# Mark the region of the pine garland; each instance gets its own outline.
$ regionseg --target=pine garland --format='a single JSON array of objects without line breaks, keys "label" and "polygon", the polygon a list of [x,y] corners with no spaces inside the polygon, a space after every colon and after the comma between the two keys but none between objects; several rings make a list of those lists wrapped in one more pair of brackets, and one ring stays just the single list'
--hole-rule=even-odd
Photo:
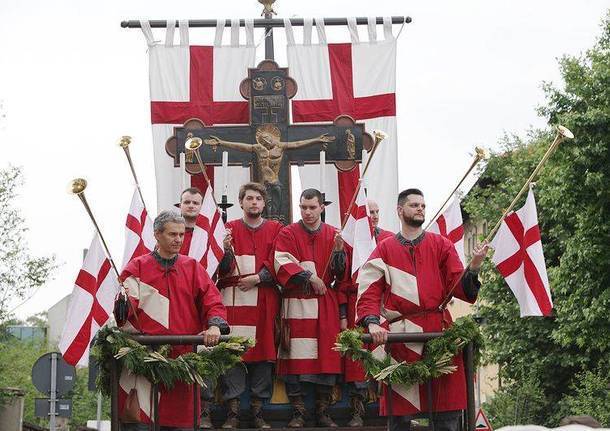
[{"label": "pine garland", "polygon": [[453,373],[457,369],[452,360],[454,356],[461,352],[464,346],[470,342],[474,343],[474,368],[480,364],[483,338],[477,324],[469,315],[456,320],[452,326],[445,331],[441,337],[428,341],[425,345],[423,356],[421,360],[410,363],[405,362],[393,363],[389,355],[383,360],[376,359],[370,350],[365,349],[360,336],[365,332],[361,328],[343,331],[338,335],[335,350],[339,351],[343,356],[349,355],[352,360],[361,362],[367,375],[376,380],[388,383],[410,386],[423,383],[430,379]]},{"label": "pine garland", "polygon": [[181,355],[175,359],[168,357],[172,346],[166,345],[160,346],[154,351],[130,338],[127,334],[115,327],[104,327],[99,331],[97,340],[92,349],[92,355],[100,365],[100,370],[96,382],[97,389],[106,395],[110,395],[111,381],[111,361],[118,359],[118,373],[124,366],[134,375],[144,377],[153,384],[161,384],[170,390],[178,381],[190,384],[196,383],[204,387],[204,380],[216,381],[218,377],[236,365],[241,363],[241,356],[254,344],[251,339],[243,337],[233,337],[227,342],[222,342],[212,348],[205,348],[197,353],[191,352]]}]

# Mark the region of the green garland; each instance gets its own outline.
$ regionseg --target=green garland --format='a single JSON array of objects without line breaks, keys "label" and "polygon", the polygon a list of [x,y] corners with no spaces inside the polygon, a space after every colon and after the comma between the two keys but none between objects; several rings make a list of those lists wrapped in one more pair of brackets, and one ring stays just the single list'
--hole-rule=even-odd
[{"label": "green garland", "polygon": [[92,349],[92,355],[100,365],[100,370],[96,382],[97,387],[104,395],[109,395],[111,386],[111,361],[118,358],[118,373],[124,367],[137,376],[142,376],[154,384],[161,384],[170,390],[178,381],[190,384],[196,383],[204,387],[204,380],[216,381],[218,377],[236,365],[241,363],[241,357],[247,349],[253,346],[253,341],[244,337],[232,337],[229,342],[222,342],[211,348],[205,348],[200,352],[196,353],[192,352],[184,354],[174,359],[169,357],[171,346],[167,345],[162,345],[155,351],[131,339],[129,335],[115,327],[104,327],[99,331],[97,340]]},{"label": "green garland", "polygon": [[392,363],[389,356],[382,360],[376,359],[370,350],[365,349],[359,335],[363,333],[362,329],[345,330],[338,335],[335,350],[339,351],[343,356],[348,355],[354,360],[361,362],[367,375],[375,380],[410,386],[423,383],[429,379],[452,373],[456,370],[456,366],[452,364],[452,358],[461,351],[464,346],[470,342],[474,343],[474,367],[476,368],[480,363],[483,340],[481,333],[477,324],[469,315],[456,320],[452,326],[444,331],[443,335],[426,343],[422,359],[416,362],[408,363],[404,361],[399,363]]}]

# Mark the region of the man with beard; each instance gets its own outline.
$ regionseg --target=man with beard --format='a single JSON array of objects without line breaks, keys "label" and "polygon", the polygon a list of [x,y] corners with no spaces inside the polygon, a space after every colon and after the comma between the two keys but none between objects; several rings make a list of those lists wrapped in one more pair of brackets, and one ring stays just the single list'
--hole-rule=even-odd
[{"label": "man with beard", "polygon": [[195,187],[191,187],[184,190],[181,194],[179,206],[182,215],[185,221],[185,232],[183,244],[179,254],[188,255],[189,253],[190,247],[196,220],[200,212],[203,200],[203,196],[202,191]]},{"label": "man with beard", "polygon": [[246,367],[239,365],[228,372],[222,379],[221,389],[227,406],[227,417],[223,429],[233,429],[239,426],[238,418],[240,409],[239,398],[247,388],[246,373],[249,377],[250,403],[255,428],[270,428],[263,418],[262,411],[263,401],[271,397],[273,373],[273,365],[277,356],[274,337],[274,323],[279,310],[279,293],[272,275],[273,268],[270,259],[274,241],[282,227],[278,221],[266,220],[261,216],[265,207],[266,189],[260,183],[251,182],[243,185],[239,192],[239,202],[243,212],[243,217],[226,223],[227,233],[224,242],[225,254],[219,266],[219,286],[232,330],[231,335],[250,337],[257,342],[243,357]]},{"label": "man with beard", "polygon": [[[162,211],[155,219],[153,224],[157,247],[152,253],[135,258],[124,269],[119,278],[124,285],[130,302],[128,320],[121,325],[125,330],[138,332],[148,335],[190,335],[202,333],[205,346],[212,346],[218,343],[220,334],[230,332],[226,320],[226,311],[219,292],[203,267],[195,259],[178,254],[183,242],[185,227],[183,217],[170,211]],[[193,427],[193,386],[178,381],[171,390],[161,385],[158,412],[161,429],[182,431]],[[149,399],[143,395],[150,392],[150,383],[144,379],[135,377],[123,370],[120,383],[122,390],[119,397],[120,411],[127,405],[127,394],[134,388],[138,394],[140,423],[123,424],[121,429],[132,431],[148,430],[151,415]],[[189,344],[172,346],[170,354],[172,358],[193,351]],[[117,321],[123,320],[117,316]]]},{"label": "man with beard", "polygon": [[278,374],[282,375],[286,383],[287,393],[293,407],[293,417],[287,426],[291,428],[302,428],[305,423],[305,410],[302,389],[302,382],[314,383],[316,391],[316,418],[319,426],[330,427],[337,426],[328,414],[332,389],[341,370],[341,358],[333,349],[339,329],[339,317],[338,294],[331,286],[333,281],[342,280],[348,273],[343,241],[336,229],[322,222],[320,217],[324,207],[321,193],[315,189],[306,189],[301,193],[300,202],[301,220],[283,228],[277,238],[274,255],[274,267],[278,281],[282,286],[282,339],[278,361]]},{"label": "man with beard", "polygon": [[[486,243],[475,248],[469,268],[463,274],[463,266],[451,241],[437,234],[423,231],[422,226],[425,219],[425,204],[423,194],[419,189],[406,189],[399,194],[397,210],[401,225],[401,232],[380,243],[360,270],[357,281],[358,287],[357,321],[369,330],[375,344],[385,344],[388,332],[439,332],[451,325],[451,316],[446,308],[439,308],[447,297],[454,296],[471,303],[476,300],[480,286],[478,272],[488,251]],[[388,415],[388,396],[392,397],[392,415],[401,417],[394,421],[394,430],[408,429],[411,416],[423,412],[430,412],[436,431],[455,431],[459,429],[460,410],[466,408],[466,394],[464,370],[461,354],[452,359],[457,371],[432,381],[432,393],[428,395],[426,385],[415,385],[411,387],[392,385],[391,395],[384,386],[380,408],[381,415]],[[390,345],[389,352],[395,360],[413,362],[422,358],[423,343],[395,343]]]},{"label": "man with beard", "polygon": [[392,232],[383,229],[378,226],[379,220],[379,207],[376,201],[368,198],[367,202],[369,210],[369,214],[373,228],[373,232],[377,245],[383,240],[394,235]]}]

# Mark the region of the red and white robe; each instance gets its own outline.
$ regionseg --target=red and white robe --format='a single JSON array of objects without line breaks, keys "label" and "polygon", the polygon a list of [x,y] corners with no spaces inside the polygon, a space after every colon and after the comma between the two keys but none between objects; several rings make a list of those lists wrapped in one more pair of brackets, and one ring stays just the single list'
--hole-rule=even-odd
[{"label": "red and white robe", "polygon": [[256,345],[243,356],[243,362],[275,361],[277,356],[274,337],[275,325],[275,319],[279,311],[279,294],[275,282],[263,283],[245,292],[235,286],[239,275],[243,277],[250,275],[257,274],[265,268],[270,276],[273,272],[272,254],[274,241],[282,227],[278,221],[266,220],[257,228],[251,228],[241,218],[227,223],[226,228],[231,229],[232,233],[234,256],[225,253],[226,259],[230,259],[230,268],[223,268],[223,262],[219,268],[219,276],[218,285],[223,298],[223,303],[227,309],[228,322],[231,328],[231,335],[244,336],[256,340]]},{"label": "red and white robe", "polygon": [[[441,313],[438,309],[456,280],[461,276],[463,267],[451,241],[437,234],[427,232],[412,242],[394,236],[381,242],[360,270],[357,281],[358,286],[357,323],[370,316],[380,316],[381,324],[392,332],[438,332],[452,323],[448,309]],[[461,355],[457,355],[452,362],[459,368],[453,373],[432,381],[432,408],[434,412],[459,410],[466,407],[465,375]],[[396,416],[406,415],[429,411],[426,384],[410,386],[392,385],[392,414]],[[414,362],[422,358],[423,343],[392,343],[390,353],[395,361]],[[474,302],[475,297],[468,299],[461,280],[453,292],[454,296],[469,302]],[[387,387],[384,387],[380,409],[381,415],[387,415]],[[379,345],[373,352],[380,357],[385,356],[384,347]]]},{"label": "red and white robe", "polygon": [[[353,329],[356,325],[356,306],[358,295],[357,283],[342,283],[341,288],[341,303],[345,303],[347,307],[347,324],[349,329]],[[351,360],[349,357],[344,357],[344,378],[345,382],[361,382],[367,380],[366,374],[360,362]],[[374,228],[374,234],[376,243],[378,244],[385,239],[386,239],[395,235],[391,232],[380,228]]]},{"label": "red and white robe", "polygon": [[[226,310],[222,304],[220,294],[202,266],[190,257],[178,255],[174,264],[166,269],[155,258],[152,253],[132,259],[121,274],[120,278],[127,290],[135,315],[129,306],[129,317],[127,323],[123,326],[124,330],[141,332],[147,335],[195,335],[207,328],[210,319],[215,318],[226,320]],[[170,392],[161,385],[159,400],[159,425],[184,428],[193,427],[193,387],[178,381]],[[129,375],[125,368],[120,378],[119,411],[122,411],[128,393],[135,387],[138,392],[141,422],[150,423],[151,408],[150,403],[151,384],[143,378]],[[175,358],[182,354],[193,351],[191,345],[178,345],[171,348],[171,357]]]},{"label": "red and white robe", "polygon": [[[285,352],[280,348],[278,363],[278,373],[282,375],[315,374],[339,374],[341,370],[341,359],[339,353],[333,350],[336,337],[340,330],[339,319],[338,293],[330,287],[334,279],[330,265],[324,274],[326,264],[331,256],[333,248],[336,229],[322,222],[318,231],[310,232],[299,222],[288,225],[281,230],[276,241],[274,253],[274,266],[276,277],[282,288],[282,316],[290,329],[290,352]],[[316,295],[313,291],[306,293],[301,285],[297,285],[290,281],[292,277],[307,270],[322,277],[328,289],[326,294],[322,296]]]}]

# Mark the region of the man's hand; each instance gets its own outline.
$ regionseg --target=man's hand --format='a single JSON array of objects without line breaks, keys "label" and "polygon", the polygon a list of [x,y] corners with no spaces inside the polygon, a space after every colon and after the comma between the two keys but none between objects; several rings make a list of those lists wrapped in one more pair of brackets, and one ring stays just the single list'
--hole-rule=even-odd
[{"label": "man's hand", "polygon": [[316,275],[312,275],[309,280],[311,286],[315,293],[316,294],[321,296],[326,294],[327,290],[327,288],[324,282]]},{"label": "man's hand", "polygon": [[220,329],[216,326],[212,326],[208,329],[199,334],[204,336],[203,343],[204,345],[209,347],[214,346],[219,343],[220,333]]},{"label": "man's hand", "polygon": [[372,323],[368,325],[368,329],[371,336],[375,345],[386,344],[388,337],[388,330],[376,324]]},{"label": "man's hand", "polygon": [[340,251],[344,250],[344,241],[341,235],[341,231],[337,231],[334,238],[334,244],[333,251]]},{"label": "man's hand", "polygon": [[471,270],[478,271],[482,265],[483,262],[489,250],[489,246],[486,241],[481,244],[474,247],[472,255],[472,259],[469,267]]},{"label": "man's hand", "polygon": [[340,330],[343,331],[347,329],[348,325],[347,319],[346,318],[342,318],[341,320],[340,318]]},{"label": "man's hand", "polygon": [[257,274],[252,274],[254,275],[247,276],[239,279],[237,286],[239,289],[245,292],[257,286],[260,282],[260,276]]},{"label": "man's hand", "polygon": [[226,232],[223,242],[223,246],[225,250],[227,250],[231,249],[232,245],[232,232],[230,228],[228,228],[227,227]]}]

